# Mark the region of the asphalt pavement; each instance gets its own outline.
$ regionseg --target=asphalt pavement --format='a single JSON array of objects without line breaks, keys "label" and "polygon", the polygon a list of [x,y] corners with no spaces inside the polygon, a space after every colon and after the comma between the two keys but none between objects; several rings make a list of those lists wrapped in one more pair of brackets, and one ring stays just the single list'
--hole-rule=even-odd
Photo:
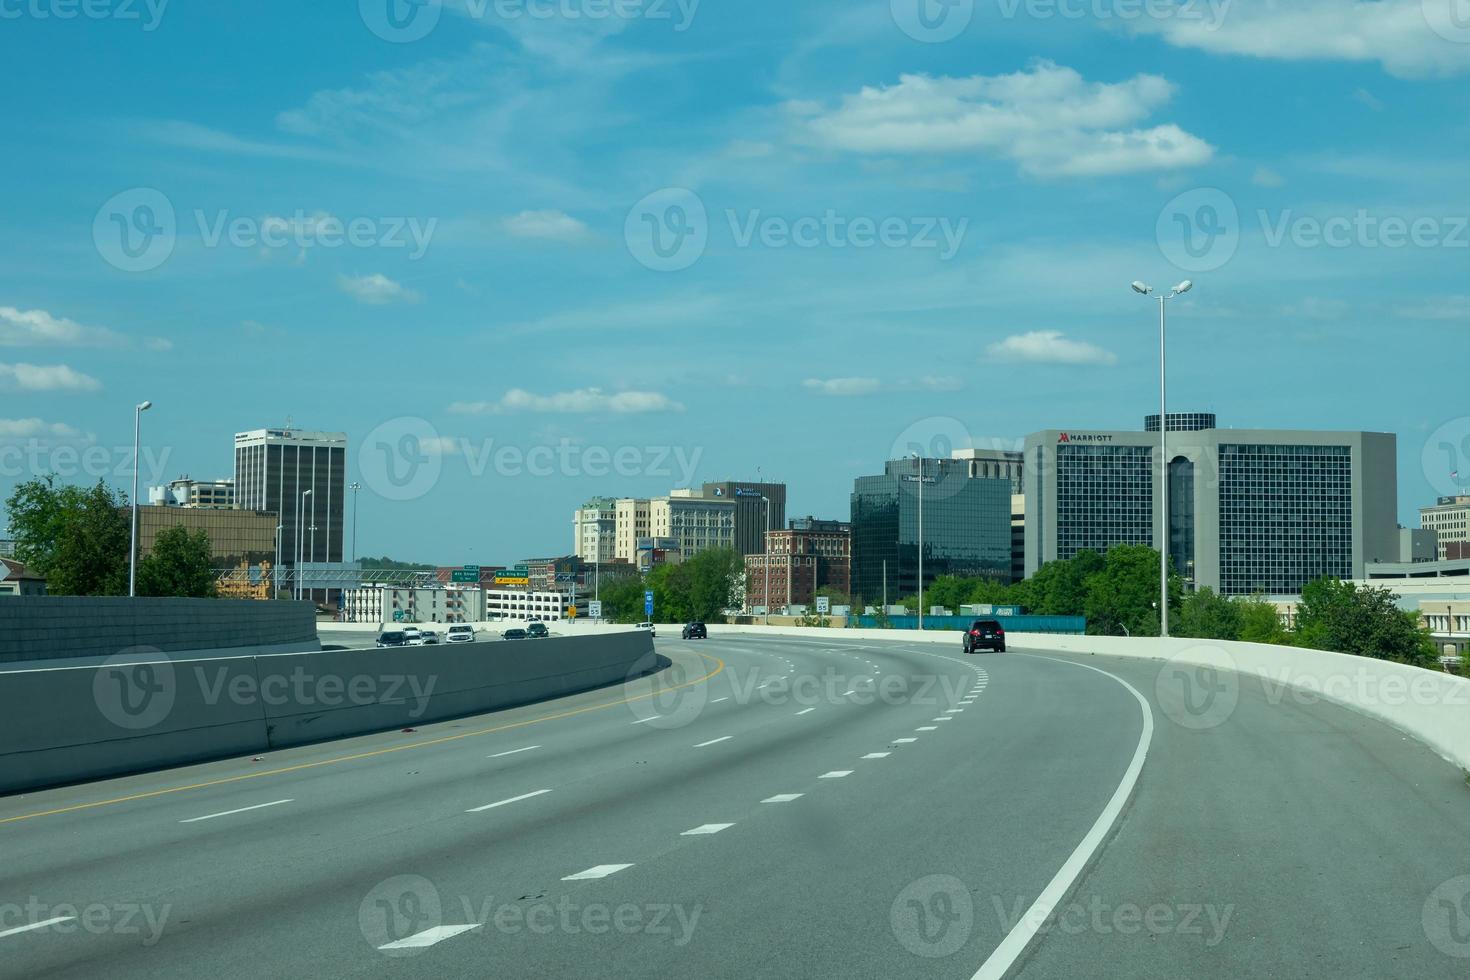
[{"label": "asphalt pavement", "polygon": [[708,641],[656,640],[671,668],[612,688],[459,721],[0,799],[0,977],[562,976],[580,977],[1459,977],[1470,967],[1470,900],[1460,920],[1458,877],[1470,875],[1470,791],[1462,774],[1398,732],[1339,707],[1300,702],[1236,681],[1226,711],[1182,712],[1155,663],[1031,652],[964,656],[955,645],[718,634]]}]

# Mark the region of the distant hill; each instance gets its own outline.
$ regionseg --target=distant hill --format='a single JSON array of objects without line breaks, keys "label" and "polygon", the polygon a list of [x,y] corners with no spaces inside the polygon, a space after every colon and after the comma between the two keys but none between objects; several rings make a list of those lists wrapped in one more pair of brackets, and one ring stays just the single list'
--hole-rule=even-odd
[{"label": "distant hill", "polygon": [[359,559],[362,567],[367,569],[388,570],[419,571],[435,571],[437,566],[428,564],[401,562],[384,556],[379,558],[369,557],[363,557]]}]

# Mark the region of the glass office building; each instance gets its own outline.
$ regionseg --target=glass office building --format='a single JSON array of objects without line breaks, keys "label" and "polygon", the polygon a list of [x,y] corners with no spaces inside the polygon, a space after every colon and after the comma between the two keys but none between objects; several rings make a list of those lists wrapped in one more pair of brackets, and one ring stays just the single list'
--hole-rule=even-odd
[{"label": "glass office building", "polygon": [[[1004,478],[971,478],[968,460],[928,459],[922,461],[923,499],[923,577],[926,585],[941,575],[987,576],[1008,582],[1011,568],[1011,480]],[[895,603],[918,592],[920,541],[920,462],[913,459],[889,461],[882,475],[856,478],[851,498],[852,551],[851,591],[854,604]]]},{"label": "glass office building", "polygon": [[1083,548],[1103,552],[1119,544],[1167,546],[1173,565],[1191,587],[1209,587],[1228,595],[1292,595],[1319,577],[1362,578],[1367,564],[1397,553],[1396,437],[1385,433],[1218,429],[1213,416],[1200,413],[1168,417],[1169,497],[1167,536],[1156,528],[1163,492],[1159,482],[1159,420],[1151,415],[1143,431],[1049,430],[1031,435],[1026,442],[1026,571],[1029,576],[1044,562],[1074,557]]}]

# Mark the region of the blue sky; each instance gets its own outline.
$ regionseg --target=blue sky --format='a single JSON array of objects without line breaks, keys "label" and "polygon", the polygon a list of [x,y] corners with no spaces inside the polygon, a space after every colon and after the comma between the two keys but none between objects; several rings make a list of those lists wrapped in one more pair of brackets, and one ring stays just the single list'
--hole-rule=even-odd
[{"label": "blue sky", "polygon": [[[1198,283],[1170,308],[1172,407],[1214,411],[1232,427],[1360,428],[1399,434],[1401,516],[1470,480],[1470,410],[1462,377],[1470,343],[1470,199],[1463,168],[1470,137],[1470,23],[1449,0],[1156,1],[882,0],[795,3],[656,0],[477,0],[222,4],[121,0],[0,2],[0,46],[9,79],[0,280],[0,491],[44,468],[125,485],[132,404],[147,397],[145,477],[229,475],[234,431],[284,423],[348,432],[361,494],[361,551],[436,562],[494,562],[567,550],[571,509],[591,494],[659,494],[682,482],[765,476],[789,482],[792,513],[845,516],[852,480],[910,445],[1010,445],[1037,428],[1134,428],[1157,403],[1155,309],[1126,288],[1131,280]],[[391,458],[408,436],[421,445],[418,461]]]}]

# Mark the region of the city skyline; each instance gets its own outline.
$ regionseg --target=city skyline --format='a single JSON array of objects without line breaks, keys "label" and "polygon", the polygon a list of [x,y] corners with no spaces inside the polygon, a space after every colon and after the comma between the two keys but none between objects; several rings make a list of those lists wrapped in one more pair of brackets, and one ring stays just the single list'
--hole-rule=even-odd
[{"label": "city skyline", "polygon": [[[104,460],[77,473],[123,486],[132,404],[153,400],[142,430],[163,482],[185,471],[207,479],[229,473],[218,435],[265,422],[345,431],[356,448],[418,429],[439,461],[422,509],[404,508],[399,486],[361,492],[362,547],[418,559],[452,555],[467,526],[496,554],[545,551],[568,508],[598,492],[641,497],[737,475],[786,481],[793,510],[839,516],[849,480],[919,438],[1013,446],[1029,432],[1067,423],[1129,429],[1156,404],[1155,310],[1127,284],[1197,283],[1172,305],[1170,386],[1176,407],[1218,413],[1240,427],[1395,432],[1401,518],[1470,482],[1470,418],[1456,384],[1435,379],[1464,350],[1470,303],[1460,279],[1470,240],[1460,96],[1470,43],[1401,0],[1414,29],[1365,26],[1348,4],[1308,3],[1291,18],[1259,3],[1195,10],[1223,23],[1071,16],[1041,5],[954,5],[953,34],[897,18],[888,3],[661,5],[667,17],[546,21],[452,1],[422,37],[400,37],[353,6],[312,8],[264,1],[248,19],[209,7],[169,5],[157,22],[17,20],[8,59],[18,77],[48,79],[11,108],[15,145],[0,165],[13,194],[0,244],[0,490],[99,446]],[[483,460],[491,448],[578,453],[546,477]],[[627,476],[590,476],[582,448],[628,455]],[[116,76],[141,53],[169,66],[170,85]],[[220,84],[220,66],[248,62],[250,84]]]}]

